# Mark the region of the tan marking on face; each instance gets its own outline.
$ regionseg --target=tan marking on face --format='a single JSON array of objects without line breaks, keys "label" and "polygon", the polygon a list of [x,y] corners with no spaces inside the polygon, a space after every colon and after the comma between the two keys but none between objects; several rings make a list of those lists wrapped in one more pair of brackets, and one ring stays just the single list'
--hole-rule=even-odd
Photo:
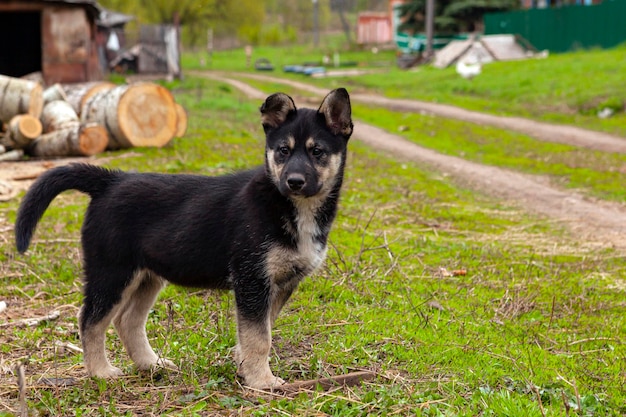
[{"label": "tan marking on face", "polygon": [[275,154],[274,150],[267,150],[267,162],[271,175],[273,182],[277,185],[279,185],[282,172],[284,166],[276,163],[275,158]]},{"label": "tan marking on face", "polygon": [[[272,149],[267,149],[267,160],[273,182],[278,186],[280,183],[281,178],[284,167],[284,164],[280,164],[276,162],[276,151]],[[295,146],[295,138],[292,136],[288,136],[285,144],[292,151]]]},{"label": "tan marking on face", "polygon": [[316,166],[318,177],[318,182],[321,186],[320,193],[325,197],[327,193],[331,191],[335,184],[335,179],[339,172],[341,167],[341,155],[333,154],[329,156],[328,162],[326,166]]}]

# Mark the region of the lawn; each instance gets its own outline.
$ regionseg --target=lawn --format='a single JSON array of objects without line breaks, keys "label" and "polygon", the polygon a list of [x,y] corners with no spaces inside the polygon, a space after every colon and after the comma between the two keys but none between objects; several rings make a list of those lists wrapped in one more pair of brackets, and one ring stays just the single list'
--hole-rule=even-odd
[{"label": "lawn", "polygon": [[[156,350],[179,365],[179,371],[136,372],[113,331],[106,340],[112,361],[129,375],[114,382],[85,378],[80,356],[66,344],[79,345],[76,318],[81,299],[79,231],[88,198],[71,192],[56,198],[42,220],[27,255],[15,252],[11,230],[19,200],[0,204],[0,299],[7,302],[8,310],[0,316],[0,416],[19,415],[21,406],[31,415],[320,415],[529,416],[620,416],[626,414],[625,264],[622,252],[590,247],[552,222],[457,185],[445,177],[416,164],[400,163],[352,140],[340,212],[331,236],[328,260],[324,269],[303,282],[276,323],[271,363],[275,374],[289,381],[323,377],[358,370],[373,370],[378,377],[355,387],[325,392],[302,392],[294,398],[247,391],[240,386],[230,352],[235,343],[234,299],[229,293],[166,288],[148,319],[148,333]],[[216,175],[263,163],[263,145],[257,102],[248,100],[226,84],[187,76],[186,81],[167,84],[190,113],[188,134],[162,149],[138,149],[106,153],[100,158],[105,166],[129,170]],[[30,327],[16,326],[16,319],[46,315],[56,309],[61,317]],[[15,367],[24,364],[26,385],[21,405]],[[587,165],[597,178],[615,181],[596,161]],[[354,107],[354,117],[365,118],[373,112],[363,106]],[[538,147],[537,159],[554,151]],[[452,127],[449,136],[459,135]]]},{"label": "lawn", "polygon": [[[501,115],[515,115],[553,123],[572,124],[592,129],[626,136],[626,89],[622,88],[626,69],[626,44],[609,50],[593,50],[551,55],[547,58],[491,63],[483,65],[482,74],[471,80],[462,79],[456,72],[454,66],[445,69],[423,66],[406,71],[395,67],[395,51],[352,50],[330,45],[322,49],[322,53],[305,46],[294,46],[278,48],[259,48],[254,50],[252,61],[261,56],[270,59],[282,76],[302,80],[326,87],[344,86],[353,91],[367,91],[380,93],[389,97],[408,98],[456,105],[469,109]],[[290,64],[301,64],[307,62],[322,63],[323,55],[333,56],[336,51],[339,55],[341,63],[355,63],[359,68],[373,70],[369,75],[325,78],[313,78],[295,74],[282,74],[282,66]],[[241,48],[229,51],[215,52],[209,64],[205,53],[185,53],[185,64],[190,68],[234,71],[253,71],[253,67],[246,67],[245,54]],[[607,107],[617,111],[611,118],[600,118],[597,113]],[[205,66],[200,65],[200,58],[204,58]]]}]

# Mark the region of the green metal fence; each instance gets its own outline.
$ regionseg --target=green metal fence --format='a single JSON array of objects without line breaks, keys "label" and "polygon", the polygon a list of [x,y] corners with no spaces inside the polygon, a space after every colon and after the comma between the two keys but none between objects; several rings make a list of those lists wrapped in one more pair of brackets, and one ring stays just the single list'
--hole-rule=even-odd
[{"label": "green metal fence", "polygon": [[606,0],[601,4],[589,6],[567,6],[545,9],[533,9],[501,13],[491,13],[484,16],[485,34],[518,34],[526,39],[539,50],[547,49],[553,52],[564,52],[576,49],[597,47],[610,48],[626,41],[626,0]]}]

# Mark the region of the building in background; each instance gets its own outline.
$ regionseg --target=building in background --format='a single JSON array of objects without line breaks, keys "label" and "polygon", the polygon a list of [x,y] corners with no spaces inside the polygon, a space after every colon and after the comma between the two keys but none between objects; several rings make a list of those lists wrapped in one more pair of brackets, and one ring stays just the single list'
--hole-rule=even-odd
[{"label": "building in background", "polygon": [[73,0],[69,1],[55,0],[7,0],[0,2],[0,41],[2,45],[0,49],[0,74],[19,77],[38,72],[46,84],[80,82],[102,79],[103,74],[99,59],[98,50],[99,46],[96,23],[101,11],[94,0]]}]

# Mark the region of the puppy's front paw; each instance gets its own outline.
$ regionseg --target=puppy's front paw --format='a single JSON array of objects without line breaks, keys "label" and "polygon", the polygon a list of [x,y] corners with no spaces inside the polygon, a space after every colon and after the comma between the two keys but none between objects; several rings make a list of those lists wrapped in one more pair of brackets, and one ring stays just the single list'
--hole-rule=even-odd
[{"label": "puppy's front paw", "polygon": [[153,361],[147,361],[140,363],[136,363],[137,369],[141,371],[152,371],[160,369],[178,370],[178,366],[172,361],[168,359],[164,358],[158,358]]},{"label": "puppy's front paw", "polygon": [[257,379],[252,381],[245,379],[245,385],[251,388],[263,390],[271,390],[285,384],[285,381],[281,378],[271,375],[266,378]]},{"label": "puppy's front paw", "polygon": [[156,366],[168,369],[177,371],[179,369],[177,365],[172,361],[168,359],[164,358],[159,358],[156,364],[155,363]]},{"label": "puppy's front paw", "polygon": [[121,369],[109,365],[109,366],[96,369],[89,371],[89,376],[106,379],[111,379],[118,378],[124,375],[123,371]]}]

